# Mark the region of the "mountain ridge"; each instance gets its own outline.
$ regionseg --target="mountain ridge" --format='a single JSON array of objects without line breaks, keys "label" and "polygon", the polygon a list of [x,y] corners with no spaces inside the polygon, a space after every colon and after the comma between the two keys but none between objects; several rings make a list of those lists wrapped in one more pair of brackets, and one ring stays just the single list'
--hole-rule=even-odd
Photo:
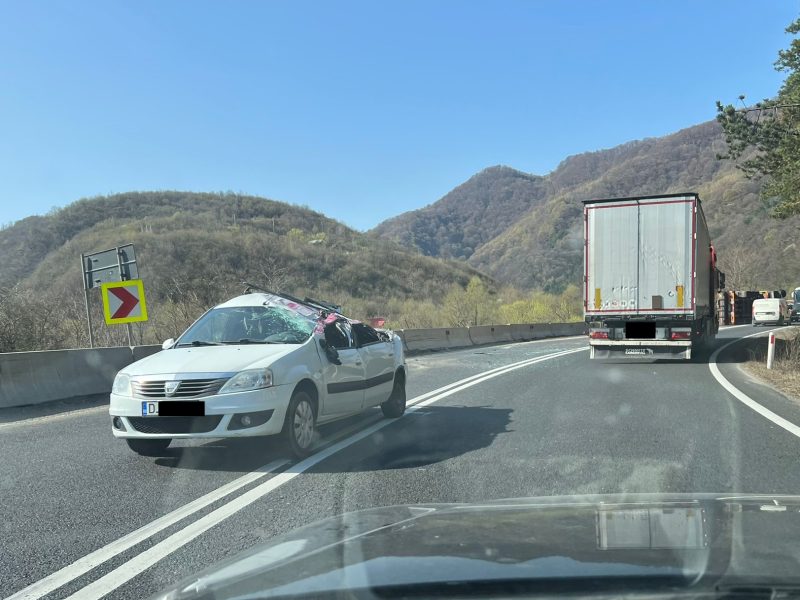
[{"label": "mountain ridge", "polygon": [[[770,257],[786,255],[788,244],[781,246],[779,240],[790,237],[800,226],[800,218],[794,217],[781,222],[769,217],[769,206],[760,199],[760,182],[744,178],[732,162],[717,159],[726,149],[721,127],[713,120],[663,136],[631,141],[612,148],[573,155],[562,160],[554,170],[546,175],[531,175],[518,170],[516,177],[536,177],[538,194],[518,199],[516,211],[503,229],[494,228],[464,257],[467,263],[501,282],[521,288],[559,292],[569,285],[581,285],[582,234],[580,228],[583,199],[653,195],[691,191],[700,193],[709,226],[719,252],[721,267],[729,269],[742,285],[787,286],[800,279],[800,266],[788,265],[782,271]],[[394,218],[392,228],[381,223],[369,233],[415,246],[421,253],[430,253],[435,247],[417,245],[408,234],[421,221],[427,224],[429,237],[447,239],[464,218],[453,214],[452,192],[420,211],[410,211]],[[491,169],[485,169],[457,188],[471,182],[468,190],[477,195],[484,190],[503,191],[503,183]],[[466,199],[471,205],[501,206],[491,197]],[[742,252],[752,255],[744,261]],[[504,171],[504,180],[513,176]],[[499,179],[494,183],[480,179]],[[728,254],[737,260],[727,260]]]}]

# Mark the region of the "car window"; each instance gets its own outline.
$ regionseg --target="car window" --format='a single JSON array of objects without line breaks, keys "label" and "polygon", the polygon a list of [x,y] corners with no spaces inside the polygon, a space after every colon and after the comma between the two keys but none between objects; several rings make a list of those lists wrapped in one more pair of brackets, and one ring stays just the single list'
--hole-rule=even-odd
[{"label": "car window", "polygon": [[353,347],[350,325],[345,321],[337,321],[326,326],[324,332],[326,342],[332,347],[338,349],[345,349]]},{"label": "car window", "polygon": [[354,336],[356,343],[359,347],[382,341],[377,331],[368,325],[361,323],[352,324],[353,337]]}]

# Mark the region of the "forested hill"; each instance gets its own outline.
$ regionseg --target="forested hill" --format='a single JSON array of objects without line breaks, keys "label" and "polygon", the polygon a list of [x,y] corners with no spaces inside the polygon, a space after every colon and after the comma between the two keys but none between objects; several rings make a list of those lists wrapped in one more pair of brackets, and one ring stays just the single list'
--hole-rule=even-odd
[{"label": "forested hill", "polygon": [[388,300],[423,299],[443,296],[454,282],[464,287],[477,273],[466,264],[411,253],[394,243],[368,236],[310,209],[257,197],[228,194],[208,194],[165,191],[130,193],[80,200],[50,214],[26,218],[0,231],[0,288],[22,287],[42,296],[57,298],[64,304],[83,304],[79,257],[82,252],[98,251],[126,243],[134,243],[150,300],[184,302],[193,298],[196,311],[241,291],[243,279],[279,290],[325,298],[348,305],[362,316],[385,313]]},{"label": "forested hill", "polygon": [[[570,284],[580,284],[582,250],[580,224],[582,199],[695,191],[700,193],[712,236],[718,248],[721,264],[741,286],[794,287],[800,279],[800,264],[794,259],[799,219],[774,220],[759,197],[759,182],[745,179],[730,161],[718,160],[717,155],[727,151],[721,130],[716,122],[707,122],[664,137],[631,142],[611,149],[577,155],[567,158],[551,173],[542,178],[505,167],[485,169],[430,206],[391,219],[374,228],[373,235],[414,245],[422,254],[464,257],[468,263],[502,282],[520,287],[559,291]],[[478,234],[461,237],[467,223],[487,223]],[[448,244],[429,240],[456,240]]]}]

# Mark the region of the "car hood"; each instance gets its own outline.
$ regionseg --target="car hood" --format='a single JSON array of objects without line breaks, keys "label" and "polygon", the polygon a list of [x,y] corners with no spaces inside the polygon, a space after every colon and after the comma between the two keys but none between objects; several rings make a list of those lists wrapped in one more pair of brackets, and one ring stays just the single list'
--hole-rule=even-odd
[{"label": "car hood", "polygon": [[252,367],[265,367],[279,358],[299,348],[299,345],[280,344],[260,345],[234,345],[178,348],[164,350],[126,366],[122,372],[132,376],[202,373],[226,373],[237,372]]},{"label": "car hood", "polygon": [[293,531],[201,573],[156,596],[162,599],[260,597],[289,597],[299,593],[324,596],[348,590],[372,591],[377,595],[412,592],[416,595],[458,595],[477,588],[490,595],[514,590],[527,593],[622,591],[687,588],[740,589],[744,586],[800,585],[800,496],[776,496],[695,494],[532,498],[477,504],[424,504],[380,508],[344,514]]}]

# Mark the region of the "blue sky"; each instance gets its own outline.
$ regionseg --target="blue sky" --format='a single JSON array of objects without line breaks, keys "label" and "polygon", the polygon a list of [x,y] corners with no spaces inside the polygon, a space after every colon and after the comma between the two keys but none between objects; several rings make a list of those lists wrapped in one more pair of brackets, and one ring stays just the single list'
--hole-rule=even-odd
[{"label": "blue sky", "polygon": [[538,1],[270,2],[264,1],[0,2],[0,225],[85,197],[132,190],[170,189],[244,192],[309,206],[362,230],[391,216],[429,204],[484,167],[500,164],[544,175],[568,155],[614,146],[629,140],[662,135],[713,118],[715,99],[734,102],[741,92],[752,102],[774,94],[783,78],[771,68],[778,51],[791,41],[783,30],[798,14],[799,2],[689,1]]}]

